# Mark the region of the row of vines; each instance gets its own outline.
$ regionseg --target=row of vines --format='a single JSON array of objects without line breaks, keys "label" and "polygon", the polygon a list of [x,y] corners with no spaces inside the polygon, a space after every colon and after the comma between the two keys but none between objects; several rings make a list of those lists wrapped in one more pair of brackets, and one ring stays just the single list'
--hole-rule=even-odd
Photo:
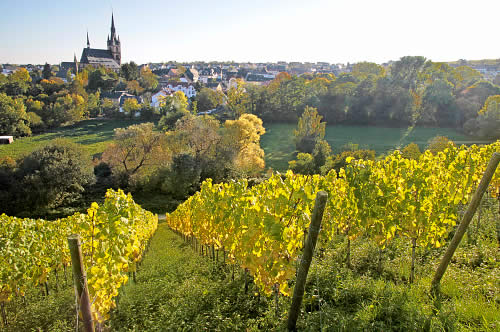
[{"label": "row of vines", "polygon": [[[329,241],[337,234],[345,234],[349,240],[362,236],[377,243],[382,250],[396,236],[406,238],[413,249],[413,261],[416,246],[441,247],[459,220],[459,207],[467,204],[485,169],[492,154],[500,151],[500,140],[488,146],[455,147],[451,145],[445,150],[434,155],[427,151],[417,160],[406,159],[397,151],[378,161],[348,160],[347,166],[338,172],[332,171],[326,176],[315,175],[311,176],[293,174],[290,170],[285,174],[275,174],[266,181],[252,187],[244,180],[214,185],[210,180],[203,182],[200,190],[166,217],[169,226],[187,237],[194,237],[203,245],[212,246],[226,253],[229,260],[250,272],[259,288],[267,294],[278,288],[282,294],[289,295],[288,281],[295,276],[297,264],[304,244],[316,193],[321,190],[328,192],[328,200],[320,234],[320,241]],[[489,192],[497,196],[500,189],[500,171],[496,170]]]},{"label": "row of vines", "polygon": [[104,321],[108,316],[109,312],[115,305],[114,297],[118,296],[118,290],[128,279],[127,272],[133,271],[145,251],[148,241],[157,229],[158,217],[135,204],[131,196],[120,190],[114,191],[109,189],[104,202],[101,206],[93,202],[87,214],[77,214],[53,221],[15,218],[1,214],[0,219],[0,302],[4,303],[11,300],[13,296],[23,296],[28,289],[46,283],[50,274],[67,269],[71,262],[67,239],[70,234],[79,234],[82,241],[81,249],[87,273],[89,291],[92,304],[92,316],[97,321]]}]

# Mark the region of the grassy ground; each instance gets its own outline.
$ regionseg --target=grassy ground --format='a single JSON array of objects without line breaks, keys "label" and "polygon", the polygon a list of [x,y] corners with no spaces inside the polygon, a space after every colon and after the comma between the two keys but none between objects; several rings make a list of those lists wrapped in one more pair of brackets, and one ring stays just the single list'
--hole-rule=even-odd
[{"label": "grassy ground", "polygon": [[95,119],[91,120],[85,120],[71,126],[64,127],[45,133],[28,137],[16,139],[11,145],[0,145],[0,157],[9,156],[15,159],[27,154],[41,146],[48,143],[55,138],[65,138],[77,143],[84,145],[91,155],[96,155],[102,153],[107,145],[113,138],[115,128],[122,128],[134,124],[145,122],[140,120],[112,119],[100,120],[102,119]]},{"label": "grassy ground", "polygon": [[[366,148],[375,150],[377,154],[381,154],[393,149],[404,146],[412,142],[418,144],[421,149],[424,149],[430,139],[436,136],[446,136],[458,144],[491,143],[488,141],[482,141],[459,133],[453,129],[445,128],[416,128],[409,133],[406,128],[390,128],[358,126],[327,126],[325,136],[334,153],[340,152],[343,146],[349,143],[358,144],[360,148]],[[276,170],[283,171],[288,169],[288,162],[294,158],[295,146],[293,139],[293,132],[296,128],[296,124],[267,124],[266,131],[261,140],[261,145],[265,152],[266,167],[270,167]]]}]

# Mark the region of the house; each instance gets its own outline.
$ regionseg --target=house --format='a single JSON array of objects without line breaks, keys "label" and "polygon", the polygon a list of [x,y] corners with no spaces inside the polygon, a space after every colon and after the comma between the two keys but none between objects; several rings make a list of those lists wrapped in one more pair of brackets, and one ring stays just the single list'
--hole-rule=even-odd
[{"label": "house", "polygon": [[56,73],[56,77],[58,77],[62,79],[66,82],[68,80],[66,80],[68,69],[71,73],[72,77],[74,77],[78,72],[78,62],[76,58],[76,55],[74,55],[74,61],[72,62],[61,62],[59,67],[59,71]]},{"label": "house", "polygon": [[193,68],[189,68],[184,74],[188,79],[189,81],[194,83],[198,82],[199,78],[199,74],[197,70]]},{"label": "house", "polygon": [[174,93],[173,92],[173,91],[167,88],[165,88],[154,94],[151,98],[151,106],[155,107],[157,108],[161,106],[162,99]]},{"label": "house", "polygon": [[128,93],[124,91],[115,91],[113,92],[102,92],[101,95],[101,99],[105,99],[106,98],[111,100],[115,103],[119,105],[119,111],[123,113],[123,105],[126,99],[134,98],[137,100],[138,104],[142,104],[144,102],[143,101],[142,97],[133,95]]},{"label": "house", "polygon": [[159,83],[162,89],[169,89],[173,91],[174,92],[178,91],[182,91],[186,96],[187,98],[191,98],[196,96],[196,90],[193,84],[187,82],[171,81],[165,82],[164,80],[160,80]]},{"label": "house", "polygon": [[170,78],[180,77],[179,76],[181,75],[181,71],[179,69],[175,68],[171,68],[168,72],[167,76]]},{"label": "house", "polygon": [[206,87],[211,89],[217,91],[223,92],[224,88],[221,82],[215,82],[211,81],[206,83]]},{"label": "house", "polygon": [[13,143],[13,136],[0,136],[0,144],[9,144]]}]

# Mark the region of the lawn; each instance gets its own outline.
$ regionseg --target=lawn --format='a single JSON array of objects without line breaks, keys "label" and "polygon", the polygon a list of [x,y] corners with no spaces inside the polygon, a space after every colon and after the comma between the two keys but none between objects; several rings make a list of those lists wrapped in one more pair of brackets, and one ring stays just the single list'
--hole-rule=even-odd
[{"label": "lawn", "polygon": [[134,124],[145,122],[141,120],[115,119],[103,120],[93,119],[91,120],[85,120],[73,125],[59,128],[50,132],[23,138],[15,139],[14,143],[7,145],[0,145],[0,157],[9,156],[15,159],[27,154],[41,146],[48,143],[55,138],[65,138],[85,146],[91,155],[97,155],[103,152],[106,146],[113,138],[115,128],[122,128]]},{"label": "lawn", "polygon": [[[334,154],[341,151],[343,146],[349,143],[359,144],[359,148],[373,149],[378,155],[406,145],[412,142],[418,144],[421,149],[424,149],[430,139],[436,136],[445,136],[452,140],[457,144],[470,144],[491,143],[490,141],[486,141],[464,135],[451,128],[416,128],[410,132],[405,128],[392,128],[361,126],[344,126],[337,125],[326,127],[325,137],[332,148]],[[296,127],[296,124],[270,124],[265,125],[266,131],[261,140],[261,145],[265,152],[265,157],[266,167],[270,167],[279,171],[285,171],[288,167],[288,162],[294,158],[295,146],[293,139],[293,132]]]}]

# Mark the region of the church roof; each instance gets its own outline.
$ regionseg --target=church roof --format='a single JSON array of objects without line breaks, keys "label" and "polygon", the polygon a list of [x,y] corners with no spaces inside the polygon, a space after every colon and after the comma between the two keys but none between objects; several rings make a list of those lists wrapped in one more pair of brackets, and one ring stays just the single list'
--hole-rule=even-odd
[{"label": "church roof", "polygon": [[83,62],[83,59],[88,57],[101,58],[108,58],[112,59],[112,55],[110,51],[109,50],[99,49],[88,48],[84,48],[82,54],[82,58],[81,62]]},{"label": "church roof", "polygon": [[99,49],[88,48],[84,48],[81,56],[80,63],[85,64],[98,65],[96,66],[102,65],[108,68],[115,69],[119,69],[120,67],[116,61],[113,58],[111,51],[107,50]]}]

